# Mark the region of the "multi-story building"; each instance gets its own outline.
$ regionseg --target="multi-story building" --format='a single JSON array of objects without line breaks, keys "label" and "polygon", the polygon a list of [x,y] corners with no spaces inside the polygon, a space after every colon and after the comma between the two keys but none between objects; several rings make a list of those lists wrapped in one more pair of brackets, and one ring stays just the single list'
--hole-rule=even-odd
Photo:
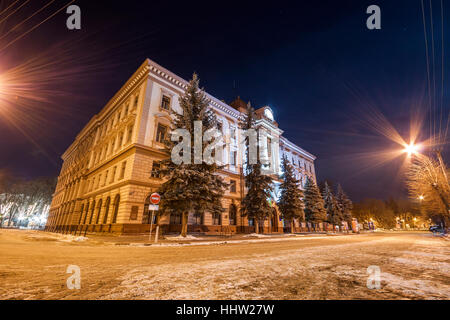
[{"label": "multi-story building", "polygon": [[[168,136],[171,119],[169,110],[181,112],[178,99],[188,85],[186,81],[152,61],[147,59],[98,114],[93,117],[77,136],[75,140],[62,156],[63,163],[51,206],[46,229],[52,231],[73,232],[77,231],[127,233],[141,233],[150,231],[150,216],[149,212],[150,194],[156,191],[163,181],[157,171],[166,154],[162,151],[164,139]],[[200,216],[193,213],[189,216],[189,231],[211,233],[231,232],[254,232],[254,222],[239,214],[239,207],[245,191],[239,140],[238,127],[245,111],[246,103],[239,98],[228,104],[206,93],[211,107],[215,112],[219,121],[218,129],[223,132],[226,144],[223,151],[227,165],[219,172],[230,185],[223,198],[223,207],[227,210],[220,215],[205,214]],[[258,126],[267,132],[267,154],[274,169],[274,184],[280,171],[280,157],[285,154],[296,169],[298,179],[304,183],[308,175],[315,179],[314,156],[283,137],[270,107],[266,106],[256,110]],[[181,230],[181,214],[162,217],[160,224],[165,232],[173,232]],[[271,220],[264,222],[265,232],[283,232],[283,223],[278,213]],[[276,192],[272,198],[278,198]]]}]

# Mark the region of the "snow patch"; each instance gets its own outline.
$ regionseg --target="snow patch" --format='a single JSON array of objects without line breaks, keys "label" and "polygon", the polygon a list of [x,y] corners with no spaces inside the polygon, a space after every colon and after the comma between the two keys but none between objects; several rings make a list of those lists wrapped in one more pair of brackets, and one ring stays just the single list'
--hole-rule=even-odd
[{"label": "snow patch", "polygon": [[265,238],[269,237],[268,235],[253,233],[252,234],[248,234],[243,236],[244,237],[254,237],[261,238]]},{"label": "snow patch", "polygon": [[168,240],[172,241],[189,240],[204,240],[204,238],[200,238],[189,234],[185,236],[187,237],[180,236],[182,235],[174,236],[165,236],[165,239]]},{"label": "snow patch", "polygon": [[399,257],[391,259],[395,262],[412,266],[422,269],[430,269],[439,271],[445,274],[446,274],[450,273],[450,264],[443,262],[430,261],[424,262],[418,261],[418,260]]},{"label": "snow patch", "polygon": [[387,287],[396,290],[400,290],[405,293],[422,296],[428,299],[439,299],[446,298],[450,297],[450,287],[446,285],[441,284],[440,283],[438,287],[437,284],[427,280],[408,280],[398,276],[388,273],[382,273],[381,276],[382,283]]}]

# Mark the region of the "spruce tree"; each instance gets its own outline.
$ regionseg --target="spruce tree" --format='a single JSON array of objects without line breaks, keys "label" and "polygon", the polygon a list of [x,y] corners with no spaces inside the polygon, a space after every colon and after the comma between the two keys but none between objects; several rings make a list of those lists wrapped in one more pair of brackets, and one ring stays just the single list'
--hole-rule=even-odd
[{"label": "spruce tree", "polygon": [[339,183],[337,187],[336,200],[340,211],[342,215],[342,220],[347,222],[350,228],[351,225],[352,219],[352,214],[353,204],[352,202],[347,196],[343,190],[340,184]]},{"label": "spruce tree", "polygon": [[337,201],[330,188],[327,182],[325,182],[324,185],[323,191],[322,193],[324,201],[324,206],[327,212],[327,221],[332,224],[335,225],[340,225],[342,221],[342,213],[339,206]]},{"label": "spruce tree", "polygon": [[286,155],[283,155],[282,160],[282,167],[283,173],[281,177],[283,181],[280,186],[280,190],[281,194],[278,202],[278,206],[282,215],[285,220],[290,221],[291,229],[291,233],[295,232],[294,231],[294,219],[299,219],[299,221],[303,220],[303,193],[299,185],[299,180],[295,179],[294,170],[292,166],[287,159]]},{"label": "spruce tree", "polygon": [[[187,233],[188,216],[191,211],[197,214],[202,214],[205,212],[216,214],[220,214],[224,211],[221,201],[226,185],[227,185],[220,176],[216,174],[218,168],[215,163],[209,165],[203,161],[201,164],[194,164],[194,148],[191,148],[190,163],[174,164],[170,158],[163,161],[160,172],[163,177],[167,179],[160,187],[159,192],[161,195],[161,209],[159,214],[174,214],[181,213],[182,223],[181,236],[185,237]],[[190,142],[194,143],[194,121],[202,121],[202,136],[206,130],[217,127],[217,120],[215,115],[210,108],[204,92],[199,87],[199,80],[196,74],[194,74],[186,89],[184,94],[179,98],[179,104],[182,109],[182,113],[171,111],[173,120],[172,129],[186,129],[190,135]],[[168,140],[165,143],[165,152],[170,155],[173,148],[177,143]],[[206,144],[203,140],[202,153]]]},{"label": "spruce tree", "polygon": [[326,211],[324,207],[324,202],[321,196],[319,189],[313,180],[308,176],[305,185],[304,197],[305,213],[305,217],[308,222],[317,223],[321,222],[326,221]]},{"label": "spruce tree", "polygon": [[[262,173],[262,165],[259,156],[259,147],[257,147],[256,164],[250,164],[250,139],[247,135],[245,142],[246,150],[246,163],[244,175],[245,177],[245,185],[247,189],[247,193],[242,201],[241,210],[241,215],[255,220],[255,232],[259,234],[259,223],[260,219],[265,219],[269,217],[273,214],[273,210],[268,201],[270,199],[272,190],[272,181],[271,177]],[[241,125],[241,129],[247,131],[252,129],[256,131],[255,113],[249,102],[247,106],[247,113],[245,118]]]}]

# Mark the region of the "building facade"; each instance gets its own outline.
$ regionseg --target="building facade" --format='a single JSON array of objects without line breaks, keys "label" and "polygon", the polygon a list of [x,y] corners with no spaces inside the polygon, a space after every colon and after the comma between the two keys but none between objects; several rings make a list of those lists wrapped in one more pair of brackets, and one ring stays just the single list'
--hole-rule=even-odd
[{"label": "building facade", "polygon": [[[151,216],[149,210],[150,194],[156,191],[163,181],[158,175],[159,163],[166,157],[162,151],[164,139],[168,138],[171,119],[169,110],[181,112],[177,97],[183,94],[187,85],[186,81],[152,61],[147,59],[98,114],[93,117],[77,136],[75,140],[62,156],[63,163],[49,213],[46,230],[60,232],[93,232],[138,233],[149,232]],[[238,98],[229,105],[206,93],[210,106],[215,112],[219,121],[218,129],[222,131],[226,144],[223,150],[224,162],[228,164],[219,172],[230,185],[223,198],[223,207],[227,210],[220,215],[205,214],[201,216],[193,214],[189,216],[188,231],[216,234],[227,233],[249,233],[254,231],[254,222],[239,214],[239,207],[245,192],[240,145],[239,122],[245,113],[246,103]],[[314,156],[284,138],[270,107],[266,106],[256,110],[258,126],[265,131],[267,138],[267,156],[273,172],[275,186],[279,183],[280,159],[285,153],[296,170],[297,178],[304,184],[308,175],[315,180]],[[161,217],[160,225],[164,232],[178,232],[181,228],[181,214]],[[263,222],[265,232],[283,232],[283,222],[277,213],[273,218]],[[276,190],[273,195],[275,201],[278,195]]]}]

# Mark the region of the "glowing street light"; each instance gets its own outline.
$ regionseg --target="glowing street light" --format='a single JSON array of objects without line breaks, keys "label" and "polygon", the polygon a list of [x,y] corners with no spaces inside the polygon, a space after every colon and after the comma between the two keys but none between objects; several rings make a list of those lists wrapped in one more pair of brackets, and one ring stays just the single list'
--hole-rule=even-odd
[{"label": "glowing street light", "polygon": [[424,199],[424,196],[422,195],[421,195],[417,198],[421,201],[425,200]]},{"label": "glowing street light", "polygon": [[410,145],[405,144],[404,146],[404,150],[403,151],[408,154],[408,156],[415,154],[413,155],[418,154],[419,150],[419,146],[413,143],[408,144]]}]

